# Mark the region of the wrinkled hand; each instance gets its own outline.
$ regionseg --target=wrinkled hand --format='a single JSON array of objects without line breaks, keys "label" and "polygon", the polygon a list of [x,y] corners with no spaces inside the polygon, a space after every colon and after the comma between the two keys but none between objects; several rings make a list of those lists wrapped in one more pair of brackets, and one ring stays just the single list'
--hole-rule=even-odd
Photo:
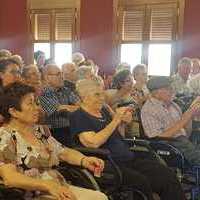
[{"label": "wrinkled hand", "polygon": [[132,113],[133,109],[131,107],[127,106],[125,107],[121,107],[116,109],[116,112],[114,118],[119,119],[117,120],[123,121],[124,119],[124,121],[128,120],[129,122],[130,117],[130,113]]},{"label": "wrinkled hand", "polygon": [[101,170],[99,171],[103,171],[104,167],[104,161],[98,158],[94,157],[85,157],[83,160],[82,165],[83,167],[93,172],[94,172],[96,167],[97,167]]},{"label": "wrinkled hand", "polygon": [[77,200],[76,196],[70,191],[69,187],[65,186],[58,185],[57,183],[50,181],[47,183],[48,187],[48,192],[58,200]]}]

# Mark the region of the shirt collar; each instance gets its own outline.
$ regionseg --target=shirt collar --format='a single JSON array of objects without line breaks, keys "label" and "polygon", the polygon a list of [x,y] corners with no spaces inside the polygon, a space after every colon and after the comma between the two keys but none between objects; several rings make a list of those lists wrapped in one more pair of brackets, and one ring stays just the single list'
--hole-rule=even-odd
[{"label": "shirt collar", "polygon": [[150,100],[153,104],[159,105],[167,109],[174,104],[172,103],[174,102],[170,102],[169,104],[167,104],[164,102],[153,97],[151,97]]}]

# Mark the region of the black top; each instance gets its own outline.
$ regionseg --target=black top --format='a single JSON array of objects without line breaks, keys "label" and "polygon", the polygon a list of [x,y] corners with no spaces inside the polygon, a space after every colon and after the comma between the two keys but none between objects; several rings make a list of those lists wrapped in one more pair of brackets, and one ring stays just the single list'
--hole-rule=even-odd
[{"label": "black top", "polygon": [[[98,118],[94,116],[91,115],[82,109],[80,109],[76,111],[70,115],[70,132],[72,139],[72,143],[76,146],[82,146],[79,140],[78,135],[83,132],[88,131],[93,131],[97,133],[98,132],[105,128],[111,121],[112,120],[110,115],[108,111],[104,108],[103,110],[102,108],[102,118]],[[122,137],[116,129],[107,141],[107,142],[102,145],[101,148],[105,148],[110,150],[112,157],[114,160],[119,162],[124,161],[128,161],[133,160],[134,156],[133,152],[129,151],[129,146],[124,142]]]}]

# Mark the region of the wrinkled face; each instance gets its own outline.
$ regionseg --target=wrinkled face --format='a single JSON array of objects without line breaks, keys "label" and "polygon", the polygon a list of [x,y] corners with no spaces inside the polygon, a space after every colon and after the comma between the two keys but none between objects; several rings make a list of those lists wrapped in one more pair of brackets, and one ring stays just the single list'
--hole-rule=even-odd
[{"label": "wrinkled face", "polygon": [[121,82],[121,87],[122,89],[131,90],[133,86],[133,82],[134,84],[133,79],[133,78],[131,74],[130,75],[129,74],[123,82],[122,84]]},{"label": "wrinkled face", "polygon": [[6,67],[6,68],[4,72],[0,73],[0,76],[2,80],[3,84],[3,86],[5,86],[20,80],[21,76],[21,71],[18,65],[16,64],[11,64],[7,66]]},{"label": "wrinkled face", "polygon": [[59,88],[63,86],[62,72],[61,71],[57,66],[54,66],[50,67],[46,73],[46,80],[49,86],[53,87],[54,88]]},{"label": "wrinkled face", "polygon": [[41,84],[41,75],[37,67],[29,67],[31,68],[27,71],[26,76],[26,82],[32,86],[34,87],[36,86],[40,86]]},{"label": "wrinkled face", "polygon": [[39,113],[39,108],[36,103],[36,99],[35,98],[34,93],[30,93],[26,95],[22,98],[21,105],[21,109],[20,111],[13,109],[13,112],[11,112],[11,116],[21,122],[29,125],[33,125],[37,123],[39,119],[40,111]]},{"label": "wrinkled face", "polygon": [[91,86],[88,90],[87,94],[84,96],[83,101],[85,104],[94,108],[94,107],[98,109],[101,109],[103,104],[104,104],[105,100],[105,95],[103,85],[101,86]]},{"label": "wrinkled face", "polygon": [[135,78],[136,82],[137,82],[141,83],[146,84],[147,80],[147,70],[144,68],[139,69],[137,72],[136,72],[134,76],[135,76]]},{"label": "wrinkled face", "polygon": [[189,76],[191,69],[191,63],[190,65],[186,64],[183,64],[178,67],[178,72],[181,77],[185,80],[187,80]]},{"label": "wrinkled face", "polygon": [[173,99],[174,95],[173,91],[171,87],[166,87],[164,88],[158,89],[157,92],[158,95],[160,100],[161,100],[166,103],[171,103],[171,102]]},{"label": "wrinkled face", "polygon": [[62,70],[63,76],[63,80],[68,80],[74,82],[77,80],[77,66],[71,63],[69,64],[64,65]]}]

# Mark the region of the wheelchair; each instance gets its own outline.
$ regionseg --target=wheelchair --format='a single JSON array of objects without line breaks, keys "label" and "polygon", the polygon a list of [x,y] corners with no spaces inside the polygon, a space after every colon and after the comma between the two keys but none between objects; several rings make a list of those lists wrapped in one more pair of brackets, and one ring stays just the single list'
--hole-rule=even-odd
[{"label": "wheelchair", "polygon": [[95,156],[100,158],[104,160],[109,167],[104,170],[101,176],[102,177],[96,177],[93,175],[87,170],[80,167],[72,167],[66,163],[62,163],[58,168],[58,169],[64,177],[74,185],[84,187],[90,189],[97,190],[103,192],[108,196],[109,200],[133,200],[135,196],[140,197],[141,200],[147,200],[147,197],[140,191],[136,189],[132,188],[124,187],[122,184],[122,175],[120,170],[116,163],[113,160],[111,156],[109,151],[105,149],[98,149],[79,147],[77,147],[73,149],[75,149],[79,151],[88,156]]},{"label": "wheelchair", "polygon": [[[146,137],[144,133],[140,116],[140,111],[141,110],[137,109],[137,116],[136,121],[139,125],[139,137],[138,135],[134,137],[130,138],[126,138],[125,140],[129,145],[132,150],[141,156],[152,159],[154,159],[166,165],[174,170],[184,189],[187,199],[195,200],[200,198],[200,166],[192,166],[184,156],[177,148],[170,143],[170,139],[156,138],[151,139]],[[177,96],[175,101],[181,108],[183,112],[186,111],[191,104],[195,97],[192,95],[188,96],[182,95]],[[194,129],[199,131],[200,126],[199,122],[194,124]]]},{"label": "wheelchair", "polygon": [[137,153],[142,154],[144,154],[144,151],[138,150],[138,145],[139,147],[143,146],[146,151],[145,154],[146,156],[148,151],[149,154],[150,152],[151,157],[173,169],[182,185],[188,200],[189,199],[194,200],[199,198],[200,196],[200,166],[192,165],[191,164],[177,148],[170,143],[170,139],[156,138],[148,138],[143,136],[145,135],[143,135],[139,138],[125,139],[130,141],[128,142],[133,144],[131,146]]}]

